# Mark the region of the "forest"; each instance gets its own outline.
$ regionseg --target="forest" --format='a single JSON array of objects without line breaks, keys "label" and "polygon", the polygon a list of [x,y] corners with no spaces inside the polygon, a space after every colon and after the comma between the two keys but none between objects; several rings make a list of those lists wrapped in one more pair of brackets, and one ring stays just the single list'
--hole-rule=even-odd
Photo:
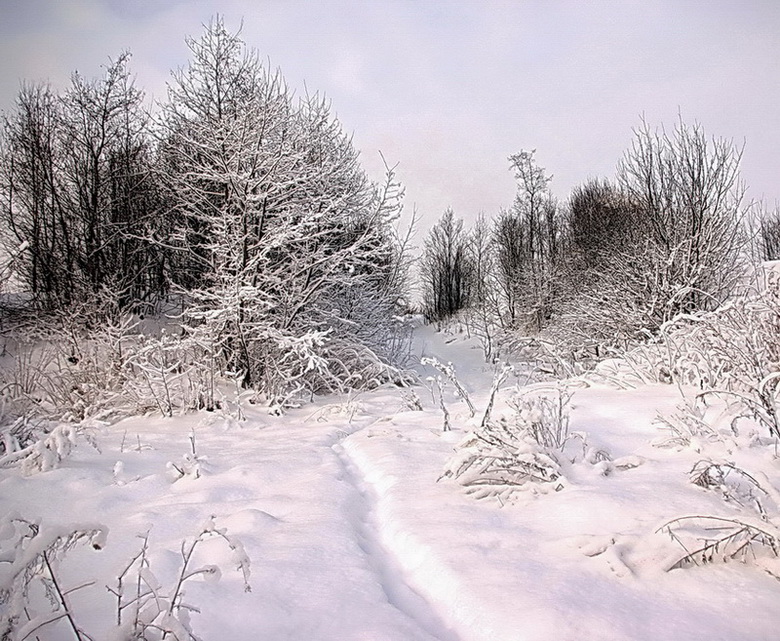
[{"label": "forest", "polygon": [[[204,415],[227,426],[260,420],[269,435],[234,437],[252,461],[268,442],[297,470],[308,466],[305,453],[325,446],[300,426],[335,420],[322,456],[351,484],[361,523],[349,536],[364,541],[365,555],[397,558],[379,569],[385,594],[394,583],[406,596],[385,599],[415,622],[435,606],[408,605],[423,594],[426,604],[448,603],[451,596],[438,576],[446,562],[427,572],[409,543],[453,526],[436,522],[426,534],[377,469],[402,479],[432,464],[451,485],[421,490],[430,513],[455,493],[512,506],[519,493],[569,496],[598,477],[629,475],[648,458],[631,450],[615,456],[568,426],[579,394],[582,425],[603,399],[590,388],[656,389],[660,404],[682,401],[656,417],[691,470],[685,483],[720,494],[735,512],[717,516],[717,501],[700,513],[683,502],[686,514],[659,518],[677,553],[667,570],[714,562],[712,557],[778,556],[780,531],[772,522],[780,500],[771,478],[780,431],[780,277],[772,262],[780,259],[780,213],[750,200],[739,172],[743,148],[680,119],[670,127],[640,120],[612,178],[587,178],[564,200],[554,197],[551,177],[528,149],[507,158],[516,182],[516,198],[499,212],[481,213],[472,226],[448,208],[423,238],[415,239],[415,220],[403,227],[404,191],[391,164],[382,182],[373,182],[327,98],[318,93],[294,94],[283,77],[216,17],[188,42],[189,64],[171,73],[166,100],[150,106],[134,80],[129,52],[112,59],[98,79],[75,74],[62,91],[35,80],[25,83],[0,127],[0,337],[0,485],[67,469],[77,444],[110,442],[112,491],[147,479],[124,470],[147,450],[165,450],[163,419],[181,421],[185,456],[177,462],[154,459],[156,482],[179,488],[217,474],[201,450],[224,447]],[[14,506],[0,538],[13,540],[11,552],[0,546],[0,638],[22,640],[55,627],[65,638],[88,639],[53,562],[87,539],[96,550],[104,545],[101,525],[49,530]],[[187,545],[181,543],[181,569],[166,597],[149,574],[150,530],[129,564],[109,591],[116,603],[118,639],[195,639],[182,586],[218,573],[216,565],[193,569],[193,557],[213,539],[226,544],[249,592],[250,553],[212,518]],[[503,638],[446,609],[413,634],[392,618],[399,639]],[[618,554],[622,534],[579,545],[587,558],[610,558],[610,579],[640,572]],[[399,412],[411,413],[409,433],[371,432],[380,421],[394,421]],[[406,460],[395,448],[406,437],[430,448]],[[398,518],[381,521],[370,501],[389,500]],[[710,531],[699,549],[682,542],[693,527]],[[466,440],[431,441],[431,426],[438,435],[465,430]],[[251,526],[273,538],[273,526],[255,513]],[[111,429],[150,416],[152,428]],[[775,560],[760,566],[770,581],[780,580]],[[402,525],[408,538],[382,539]],[[96,615],[84,618],[93,625],[111,626]],[[267,605],[268,622],[284,620]],[[659,464],[683,464],[666,453]],[[493,523],[482,511],[473,525]],[[26,500],[21,488],[8,503]],[[643,431],[636,452],[648,445]]]}]

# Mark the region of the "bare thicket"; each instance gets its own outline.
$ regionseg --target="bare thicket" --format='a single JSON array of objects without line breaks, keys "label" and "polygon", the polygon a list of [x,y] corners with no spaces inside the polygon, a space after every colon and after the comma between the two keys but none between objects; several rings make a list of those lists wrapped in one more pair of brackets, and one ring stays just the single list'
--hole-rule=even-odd
[{"label": "bare thicket", "polygon": [[780,260],[780,209],[776,209],[770,214],[765,214],[760,221],[760,253],[763,260],[769,261]]},{"label": "bare thicket", "polygon": [[494,227],[494,238],[496,258],[496,277],[502,297],[502,312],[507,326],[526,331],[539,331],[551,317],[555,292],[554,270],[559,256],[561,224],[557,203],[549,190],[550,177],[545,174],[544,168],[538,166],[534,158],[534,151],[522,151],[509,158],[518,186],[513,206],[499,215]]},{"label": "bare thicket", "polygon": [[639,263],[642,257],[635,254],[642,235],[637,219],[637,210],[615,185],[609,181],[592,179],[573,190],[566,207],[563,227],[562,256],[555,274],[558,280],[558,312],[552,326],[548,326],[547,337],[561,352],[575,352],[580,359],[591,353],[598,357],[602,345],[620,345],[642,333],[646,315],[638,310],[642,305],[651,303],[643,298],[646,290],[645,273],[640,269],[630,270],[626,268],[627,257],[631,256]]},{"label": "bare thicket", "polygon": [[447,209],[439,220],[430,231],[425,241],[420,266],[420,273],[423,291],[423,303],[425,315],[429,320],[438,321],[447,319],[466,307],[470,301],[472,278],[468,234],[464,231],[462,219],[456,218],[452,209]]},{"label": "bare thicket", "polygon": [[581,185],[574,188],[569,199],[566,225],[568,240],[571,244],[570,250],[588,267],[593,267],[602,262],[616,249],[625,249],[637,224],[635,220],[636,213],[615,185],[608,180],[591,179]]},{"label": "bare thicket", "polygon": [[128,53],[107,65],[102,79],[88,80],[74,72],[70,87],[60,94],[44,84],[25,84],[17,97],[16,109],[3,122],[0,185],[3,203],[1,217],[7,232],[2,238],[11,253],[21,245],[25,248],[15,259],[15,272],[39,306],[61,309],[110,289],[122,303],[147,299],[165,292],[163,254],[147,240],[161,225],[160,197],[153,174],[153,153],[146,114],[142,105],[143,95],[134,85],[128,68]]}]

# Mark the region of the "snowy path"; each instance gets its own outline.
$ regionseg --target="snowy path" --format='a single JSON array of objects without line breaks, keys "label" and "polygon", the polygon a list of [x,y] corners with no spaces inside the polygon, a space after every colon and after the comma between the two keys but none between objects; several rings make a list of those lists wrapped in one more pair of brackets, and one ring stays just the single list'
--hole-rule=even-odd
[{"label": "snowy path", "polygon": [[[203,561],[223,566],[221,583],[194,582],[187,588],[188,600],[202,608],[203,616],[193,615],[194,630],[203,639],[362,641],[460,641],[441,621],[434,608],[408,585],[403,569],[383,543],[373,488],[365,482],[342,445],[349,435],[382,423],[373,410],[351,416],[360,403],[336,403],[300,409],[281,419],[258,414],[244,424],[208,415],[182,417],[170,420],[141,418],[124,421],[121,429],[100,434],[101,454],[82,444],[59,470],[28,477],[0,470],[0,512],[16,512],[54,524],[100,520],[110,531],[106,553],[74,550],[65,569],[77,574],[79,564],[99,576],[102,584],[114,584],[117,571],[138,549],[138,535],[150,530],[151,568],[165,585],[177,574],[180,542],[197,533],[201,523],[211,516],[244,544],[252,564],[252,593],[244,593],[227,555],[212,545]],[[205,458],[201,478],[172,479],[167,461],[181,464],[191,429],[195,430],[198,455]],[[94,622],[86,627],[93,632],[113,621],[115,608],[108,594],[98,591],[80,606]],[[67,629],[50,638],[69,638]],[[387,398],[378,400],[384,412]]]},{"label": "snowy path", "polygon": [[[755,569],[731,565],[667,573],[662,569],[671,547],[654,529],[671,517],[694,513],[724,514],[723,499],[686,482],[693,461],[701,457],[695,452],[668,452],[649,445],[659,434],[653,421],[658,411],[671,411],[679,401],[675,389],[659,386],[627,391],[597,388],[578,391],[572,410],[573,429],[585,431],[592,445],[610,452],[614,458],[634,456],[640,467],[603,476],[597,468],[573,467],[568,490],[542,496],[522,492],[512,507],[468,498],[450,482],[436,482],[455,444],[476,422],[453,394],[448,401],[455,433],[441,433],[441,416],[432,412],[401,412],[344,440],[344,447],[363,479],[373,490],[377,519],[387,548],[396,559],[407,579],[463,641],[610,640],[774,640],[780,619],[773,605],[780,593],[776,582]],[[426,354],[454,363],[478,409],[484,407],[491,374],[472,345],[429,333],[421,337]],[[749,607],[750,615],[733,611],[736,602]]]},{"label": "snowy path", "polygon": [[429,603],[409,585],[407,576],[393,550],[387,548],[382,538],[382,533],[386,528],[386,524],[380,521],[377,516],[378,498],[373,488],[365,482],[361,472],[342,445],[337,443],[333,448],[343,464],[345,479],[355,488],[356,498],[354,509],[350,515],[357,538],[369,564],[375,573],[379,583],[389,603],[431,637],[440,641],[458,641],[457,635],[447,628]]},{"label": "snowy path", "polygon": [[[635,456],[640,466],[605,476],[592,466],[573,466],[564,492],[521,492],[512,505],[472,499],[452,480],[437,481],[455,445],[474,424],[464,403],[447,391],[454,432],[443,434],[441,413],[425,387],[417,390],[425,411],[411,411],[398,388],[387,388],[349,398],[329,398],[278,418],[248,407],[249,420],[241,423],[211,413],[174,418],[138,417],[96,431],[101,453],[82,443],[58,470],[27,477],[12,469],[0,470],[0,515],[15,511],[50,524],[100,520],[111,529],[105,551],[73,550],[61,572],[71,583],[94,578],[97,588],[73,594],[73,604],[93,638],[109,638],[116,605],[102,586],[110,584],[139,547],[138,535],[150,531],[151,567],[162,583],[169,584],[177,575],[180,541],[197,533],[202,522],[211,516],[244,544],[252,565],[252,592],[246,594],[225,548],[206,545],[198,562],[220,564],[224,574],[218,584],[193,579],[187,586],[187,600],[203,609],[191,619],[196,634],[205,640],[340,641],[659,641],[776,641],[780,582],[754,568],[732,563],[666,573],[661,566],[671,544],[654,530],[668,519],[688,513],[738,514],[721,496],[690,484],[687,473],[702,455],[692,450],[660,450],[649,445],[659,432],[652,422],[657,412],[672,409],[678,400],[671,387],[650,387],[627,391],[604,388],[580,389],[573,400],[572,428],[586,432],[591,442],[614,456]],[[478,409],[483,409],[491,375],[473,344],[444,337],[423,328],[416,353],[454,362]],[[198,455],[206,458],[200,478],[175,479],[167,465],[189,451],[190,430],[195,431]],[[748,467],[756,464],[777,485],[777,459],[753,459],[736,452],[722,455]],[[70,639],[64,628],[40,639]]]}]

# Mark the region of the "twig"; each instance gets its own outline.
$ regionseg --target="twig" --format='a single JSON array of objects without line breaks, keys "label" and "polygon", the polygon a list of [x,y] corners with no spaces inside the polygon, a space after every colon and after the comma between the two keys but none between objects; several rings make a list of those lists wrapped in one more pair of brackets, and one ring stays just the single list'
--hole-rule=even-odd
[{"label": "twig", "polygon": [[49,559],[48,553],[45,549],[42,553],[42,557],[52,582],[54,588],[64,610],[64,616],[67,618],[77,640],[79,641],[83,641],[82,635],[72,615],[65,596],[60,587]]}]

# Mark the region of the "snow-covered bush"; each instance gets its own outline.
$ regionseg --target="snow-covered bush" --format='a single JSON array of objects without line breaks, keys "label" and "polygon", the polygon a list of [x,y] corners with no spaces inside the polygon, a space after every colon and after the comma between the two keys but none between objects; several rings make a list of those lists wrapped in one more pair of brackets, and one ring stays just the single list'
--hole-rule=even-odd
[{"label": "snow-covered bush", "polygon": [[177,335],[172,331],[162,328],[154,333],[137,335],[126,352],[126,379],[123,391],[137,413],[156,409],[164,416],[171,416],[178,412],[203,409],[210,411],[223,408],[225,398],[222,389],[236,384],[236,376],[225,368],[208,337],[198,333],[190,333],[183,336]]},{"label": "snow-covered bush", "polygon": [[106,588],[116,599],[118,631],[127,638],[154,641],[171,637],[179,641],[187,641],[198,638],[194,634],[190,619],[192,613],[201,611],[196,606],[184,600],[185,583],[197,577],[210,581],[220,581],[221,567],[211,564],[195,565],[197,561],[197,551],[206,540],[215,539],[223,541],[231,551],[231,559],[236,570],[242,574],[245,591],[249,592],[250,562],[241,542],[229,534],[225,528],[217,528],[213,517],[205,522],[196,536],[191,540],[182,542],[180,550],[181,559],[179,572],[175,580],[166,587],[156,575],[150,563],[148,534],[144,536],[141,550],[125,567],[118,577],[116,585]]},{"label": "snow-covered bush", "polygon": [[20,329],[10,342],[3,371],[8,381],[0,390],[0,464],[22,463],[28,471],[52,469],[69,451],[59,444],[71,442],[77,437],[89,437],[88,424],[151,411],[158,411],[165,416],[188,410],[223,408],[226,412],[240,414],[241,395],[236,393],[237,380],[214,363],[214,357],[202,345],[161,330],[148,335],[138,334],[136,322],[129,316],[116,322],[106,319],[89,327],[79,319],[41,322],[32,330]]},{"label": "snow-covered bush", "polygon": [[658,532],[668,534],[670,538],[680,546],[684,553],[668,562],[666,569],[671,570],[714,563],[735,561],[756,564],[771,576],[780,580],[777,560],[780,555],[780,530],[772,524],[752,518],[737,519],[712,516],[686,516],[669,521],[659,528]]},{"label": "snow-covered bush", "polygon": [[774,512],[778,508],[769,492],[764,488],[754,476],[732,463],[724,461],[701,460],[694,465],[690,473],[690,481],[700,487],[714,490],[720,494],[726,502],[731,503],[741,508],[747,508],[755,510],[763,519],[767,520],[767,506]]},{"label": "snow-covered bush", "polygon": [[0,366],[4,383],[0,388],[0,423],[7,423],[9,419],[13,422],[17,417],[39,414],[42,391],[42,380],[55,357],[55,350],[46,343],[46,332],[40,328],[23,327],[10,332],[4,346],[4,358]]},{"label": "snow-covered bush", "polygon": [[636,358],[630,354],[626,358],[634,359],[638,367],[654,370],[660,380],[698,387],[701,391],[698,396],[706,400],[716,396],[732,405],[734,416],[747,416],[758,422],[773,437],[780,438],[780,419],[778,403],[780,376],[780,278],[771,272],[767,278],[767,288],[734,298],[713,312],[681,315],[665,324],[659,337],[653,346],[642,351],[644,362],[636,362]]},{"label": "snow-covered bush", "polygon": [[[549,487],[558,490],[563,488],[563,471],[566,464],[587,454],[598,463],[596,453],[587,453],[584,436],[569,431],[568,405],[572,394],[558,387],[553,394],[515,395],[510,404],[514,409],[514,415],[489,422],[467,435],[458,446],[458,451],[448,464],[442,477],[455,477],[475,498],[496,497],[502,501],[508,498],[516,491],[531,485],[538,489]],[[580,441],[573,453],[568,446],[575,440]]]},{"label": "snow-covered bush", "polygon": [[0,468],[15,464],[20,465],[23,473],[46,472],[59,466],[63,459],[70,455],[72,449],[75,445],[79,431],[75,425],[62,423],[56,424],[53,428],[33,430],[28,437],[28,445],[20,448],[19,440],[13,430],[13,425],[7,436],[4,432],[4,452],[0,459]]},{"label": "snow-covered bush", "polygon": [[531,395],[518,394],[510,401],[510,405],[515,410],[516,424],[525,425],[525,429],[534,442],[543,447],[558,450],[562,450],[570,437],[568,408],[573,393],[557,386],[553,397],[545,395]]},{"label": "snow-covered bush", "polygon": [[7,414],[42,416],[52,420],[77,422],[110,414],[115,406],[122,405],[121,392],[126,376],[124,369],[129,338],[134,330],[134,318],[103,307],[103,301],[98,300],[73,308],[71,315],[44,316],[28,324],[12,327],[7,345],[10,363],[3,368],[9,383],[1,389]]},{"label": "snow-covered bush", "polygon": [[[687,445],[692,439],[708,441],[721,440],[726,435],[739,436],[739,426],[744,422],[761,427],[772,439],[780,437],[780,274],[772,268],[766,270],[764,288],[744,290],[714,311],[679,315],[662,325],[657,336],[617,357],[600,362],[586,378],[623,387],[652,383],[677,384],[684,399],[677,412],[659,417],[658,423],[672,434],[663,443]],[[722,417],[714,417],[710,409],[719,406]],[[727,425],[714,427],[713,421]]]},{"label": "snow-covered bush", "polygon": [[698,443],[710,443],[721,440],[723,435],[713,426],[707,415],[707,406],[698,399],[690,400],[686,399],[677,406],[676,411],[670,413],[660,414],[656,417],[655,422],[666,434],[653,442],[658,447],[698,446]]},{"label": "snow-covered bush", "polygon": [[133,321],[126,317],[103,317],[99,323],[83,309],[75,307],[73,316],[57,318],[44,317],[32,323],[14,328],[7,343],[8,356],[3,364],[2,372],[8,382],[0,389],[0,465],[21,464],[26,471],[45,471],[54,467],[68,454],[77,437],[90,439],[87,427],[91,422],[122,413],[127,404],[123,391],[127,378],[124,367]]}]

